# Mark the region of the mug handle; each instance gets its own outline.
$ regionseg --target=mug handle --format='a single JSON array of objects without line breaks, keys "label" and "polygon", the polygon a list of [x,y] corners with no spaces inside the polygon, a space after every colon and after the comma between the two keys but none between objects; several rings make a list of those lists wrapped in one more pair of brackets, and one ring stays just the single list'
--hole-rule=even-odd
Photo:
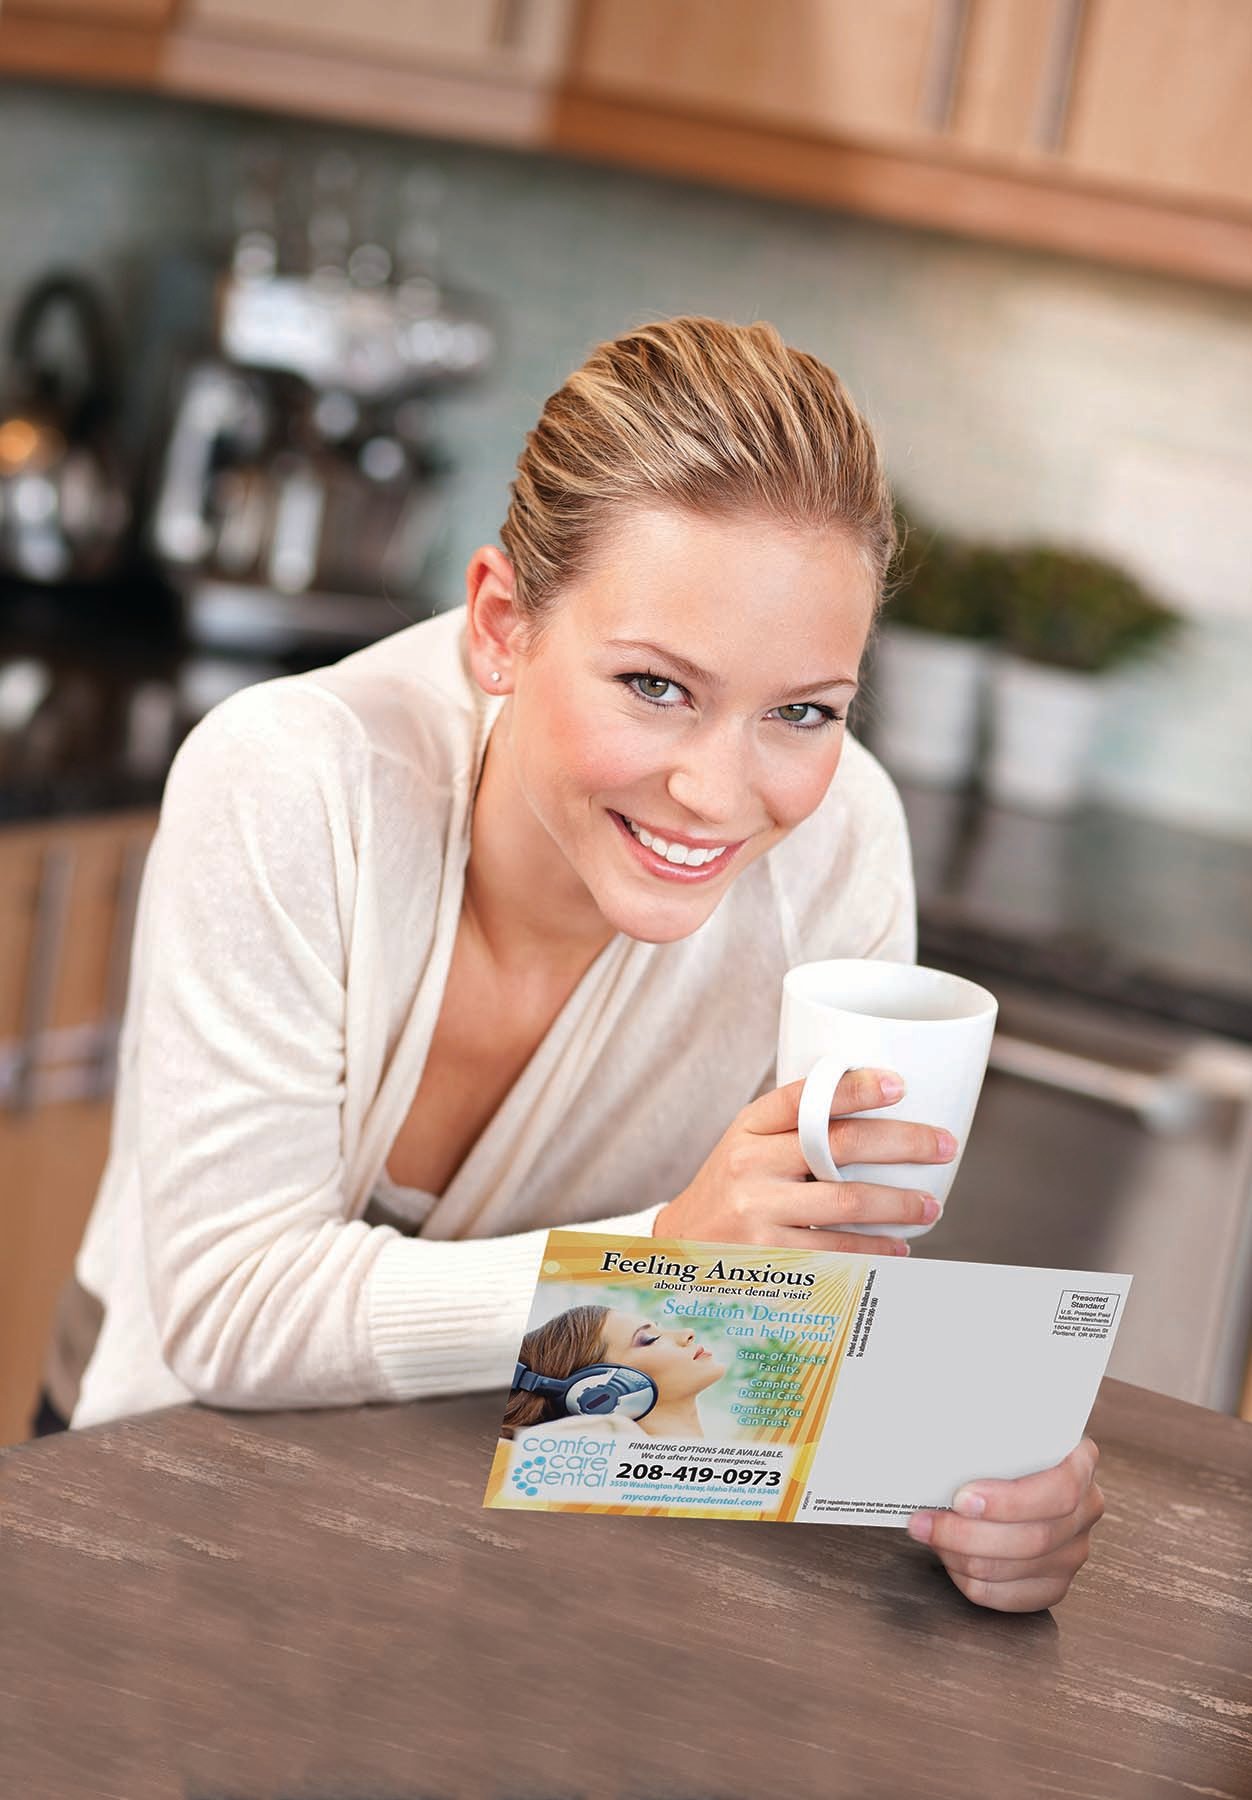
[{"label": "mug handle", "polygon": [[829,1132],[834,1095],[849,1066],[844,1058],[835,1054],[828,1054],[819,1059],[807,1076],[801,1096],[798,1115],[798,1129],[801,1147],[810,1170],[818,1180],[835,1181],[844,1179],[831,1154]]}]

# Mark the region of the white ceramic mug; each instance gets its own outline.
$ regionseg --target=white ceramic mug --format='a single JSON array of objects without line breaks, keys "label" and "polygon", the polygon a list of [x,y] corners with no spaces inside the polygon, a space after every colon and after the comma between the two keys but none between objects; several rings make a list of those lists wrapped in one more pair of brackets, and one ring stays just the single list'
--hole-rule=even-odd
[{"label": "white ceramic mug", "polygon": [[[776,1079],[779,1086],[805,1077],[799,1113],[799,1138],[809,1168],[817,1179],[861,1181],[931,1193],[943,1206],[960,1163],[982,1085],[997,1013],[996,997],[977,984],[939,970],[873,959],[819,961],[794,967],[784,976]],[[865,1067],[896,1071],[907,1085],[901,1101],[850,1116],[880,1119],[898,1117],[950,1131],[959,1144],[956,1158],[945,1164],[872,1164],[835,1166],[828,1136],[835,1090],[847,1071]],[[840,1226],[851,1233],[913,1237],[930,1230],[931,1224],[874,1224]]]}]

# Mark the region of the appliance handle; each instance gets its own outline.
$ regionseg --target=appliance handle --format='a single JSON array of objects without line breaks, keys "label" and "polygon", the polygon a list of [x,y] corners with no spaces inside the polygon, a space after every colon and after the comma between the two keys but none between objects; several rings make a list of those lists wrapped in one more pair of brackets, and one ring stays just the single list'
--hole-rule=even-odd
[{"label": "appliance handle", "polygon": [[205,497],[219,437],[237,426],[244,413],[246,398],[241,379],[217,364],[206,362],[193,366],[186,378],[166,452],[160,485],[150,527],[152,543],[161,558],[178,566],[197,565],[207,560],[216,545],[217,529],[205,514]]},{"label": "appliance handle", "polygon": [[1179,1135],[1192,1130],[1203,1117],[1210,1102],[1221,1097],[1220,1092],[1192,1079],[1183,1080],[1174,1075],[1155,1075],[997,1031],[992,1043],[989,1066],[996,1071],[1070,1094],[1103,1102],[1132,1113],[1145,1128],[1159,1135]]}]

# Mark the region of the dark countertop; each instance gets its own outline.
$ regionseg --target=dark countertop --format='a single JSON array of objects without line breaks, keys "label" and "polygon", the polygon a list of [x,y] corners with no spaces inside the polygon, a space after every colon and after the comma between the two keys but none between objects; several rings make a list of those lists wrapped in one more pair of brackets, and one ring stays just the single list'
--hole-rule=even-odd
[{"label": "dark countertop", "polygon": [[[990,807],[975,796],[901,785],[914,845],[922,959],[989,979],[1004,978],[1121,1007],[1252,1042],[1252,846],[1094,807],[1059,821]],[[232,656],[196,648],[182,634],[177,601],[156,578],[139,575],[121,592],[49,596],[0,586],[0,668],[20,657],[36,657],[53,669],[56,684],[42,715],[21,739],[0,749],[0,823],[158,806],[168,765],[179,742],[203,711],[235,686],[328,663],[356,646],[316,643],[299,652]]]},{"label": "dark countertop", "polygon": [[[53,671],[53,686],[38,716],[19,737],[8,741],[0,729],[0,824],[159,806],[169,765],[181,740],[204,712],[236,687],[333,662],[370,639],[317,641],[292,649],[218,650],[188,641],[177,597],[153,571],[140,569],[121,587],[51,593],[0,581],[0,681],[6,666],[27,658]],[[396,629],[407,622],[397,608]]]},{"label": "dark countertop", "polygon": [[1092,806],[1062,820],[1039,817],[986,805],[978,797],[901,785],[913,843],[919,907],[919,954],[925,960],[1117,1005],[1221,1035],[1252,1041],[1252,845]]},{"label": "dark countertop", "polygon": [[967,1795],[1070,1794],[1100,1800],[1246,1795],[1252,1745],[1246,1702],[1252,1671],[1246,1580],[1252,1427],[1107,1379],[1091,1416],[1107,1510],[1070,1594],[1050,1613],[1003,1615],[965,1602],[932,1554],[898,1530],[481,1510],[502,1396],[269,1414],[177,1407],[1,1452],[0,1790],[8,1794],[389,1796],[685,1796],[966,1800]]}]

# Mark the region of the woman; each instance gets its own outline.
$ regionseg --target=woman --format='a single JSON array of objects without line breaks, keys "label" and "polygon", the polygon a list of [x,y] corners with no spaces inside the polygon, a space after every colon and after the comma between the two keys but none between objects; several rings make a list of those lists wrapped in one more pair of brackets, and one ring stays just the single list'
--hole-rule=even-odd
[{"label": "woman", "polygon": [[[257,1409],[392,1400],[507,1384],[548,1227],[572,1224],[637,1235],[907,1253],[898,1239],[841,1233],[844,1222],[897,1223],[930,1216],[917,1191],[808,1181],[795,1127],[800,1085],[772,1086],[780,981],[789,965],[825,956],[913,957],[913,898],[905,822],[891,782],[843,726],[895,543],[890,498],[871,433],[835,374],[760,326],[680,317],[604,343],[548,402],[522,453],[501,541],[469,559],[465,604],[320,670],[244,689],[203,719],[175,758],[141,892],[109,1161],[76,1268],[80,1287],[103,1320],[85,1369],[57,1376],[75,1427],[183,1400]],[[1086,1440],[1054,1472],[985,1488],[987,1520],[935,1519],[932,1540],[963,1591],[992,1606],[1038,1608],[1063,1595],[1102,1507]],[[860,1163],[945,1161],[956,1147],[925,1124],[837,1118],[899,1097],[893,1071],[859,1071],[836,1094],[833,1154]]]},{"label": "woman", "polygon": [[[668,1330],[623,1309],[596,1305],[583,1305],[568,1309],[525,1335],[518,1356],[519,1362],[536,1375],[564,1382],[581,1371],[607,1367],[630,1369],[646,1377],[654,1389],[647,1411],[636,1418],[626,1411],[596,1416],[596,1426],[608,1422],[633,1434],[691,1441],[705,1437],[697,1403],[699,1394],[720,1380],[728,1366],[699,1344],[691,1327]],[[502,1436],[512,1437],[516,1430],[542,1423],[587,1423],[584,1416],[571,1413],[561,1397],[516,1387],[511,1391],[504,1416]]]}]

